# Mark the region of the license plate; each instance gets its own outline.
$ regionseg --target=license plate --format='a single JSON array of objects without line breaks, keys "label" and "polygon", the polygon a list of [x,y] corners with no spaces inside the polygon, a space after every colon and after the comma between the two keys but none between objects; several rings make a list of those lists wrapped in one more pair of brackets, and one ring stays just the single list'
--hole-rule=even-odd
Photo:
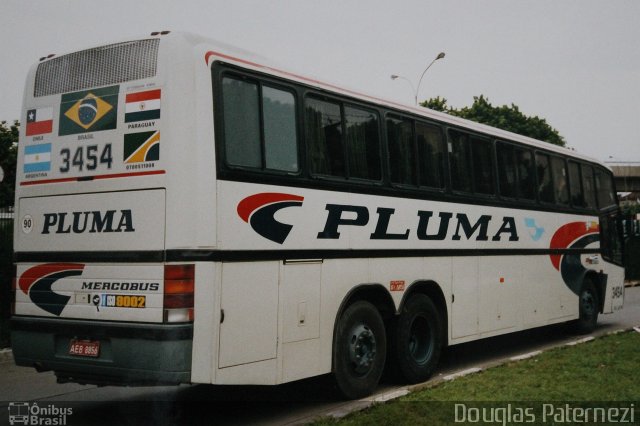
[{"label": "license plate", "polygon": [[69,351],[69,355],[88,357],[99,357],[100,343],[99,341],[82,340],[72,339],[70,343]]}]

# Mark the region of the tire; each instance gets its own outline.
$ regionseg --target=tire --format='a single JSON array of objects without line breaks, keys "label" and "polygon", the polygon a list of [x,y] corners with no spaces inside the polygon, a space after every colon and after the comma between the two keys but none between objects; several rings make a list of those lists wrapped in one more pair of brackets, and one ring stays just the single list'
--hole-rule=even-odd
[{"label": "tire", "polygon": [[414,294],[405,304],[396,324],[393,349],[398,372],[407,383],[417,383],[425,381],[432,375],[439,361],[444,339],[442,323],[440,313],[430,298],[423,294]]},{"label": "tire", "polygon": [[338,321],[335,338],[333,354],[334,358],[334,376],[338,389],[346,399],[357,399],[371,394],[377,386],[384,369],[386,354],[386,336],[384,323],[378,311],[371,303],[364,301],[357,301],[348,307],[343,313]]},{"label": "tire", "polygon": [[578,332],[583,334],[590,333],[595,329],[597,322],[599,311],[599,297],[595,285],[591,279],[585,277],[579,296],[579,319],[575,322],[575,327]]}]

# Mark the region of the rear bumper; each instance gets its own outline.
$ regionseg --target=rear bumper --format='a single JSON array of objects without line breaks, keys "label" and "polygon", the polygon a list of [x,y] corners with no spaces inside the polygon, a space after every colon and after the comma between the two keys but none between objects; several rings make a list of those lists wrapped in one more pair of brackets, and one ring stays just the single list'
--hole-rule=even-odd
[{"label": "rear bumper", "polygon": [[[86,384],[111,385],[154,385],[190,383],[191,373],[193,324],[151,324],[51,319],[21,316],[11,318],[11,339],[14,358],[17,365],[34,367],[40,371],[54,371],[60,382],[74,382]],[[100,352],[97,358],[80,357],[68,354],[71,339],[100,340]]]}]

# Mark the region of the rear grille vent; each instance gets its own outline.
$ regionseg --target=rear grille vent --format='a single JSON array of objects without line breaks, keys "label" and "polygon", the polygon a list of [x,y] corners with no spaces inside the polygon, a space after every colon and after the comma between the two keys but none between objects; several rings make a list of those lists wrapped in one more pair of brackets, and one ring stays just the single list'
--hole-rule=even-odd
[{"label": "rear grille vent", "polygon": [[45,96],[140,79],[156,76],[159,39],[147,39],[137,41],[114,44],[86,50],[69,54],[43,62],[37,67],[34,93],[35,97]]}]

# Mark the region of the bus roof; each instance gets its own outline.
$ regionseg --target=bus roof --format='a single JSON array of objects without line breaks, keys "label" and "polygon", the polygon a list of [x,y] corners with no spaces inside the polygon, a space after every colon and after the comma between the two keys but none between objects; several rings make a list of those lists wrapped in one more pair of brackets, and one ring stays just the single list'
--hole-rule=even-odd
[{"label": "bus roof", "polygon": [[[216,58],[240,66],[291,80],[323,90],[348,96],[356,99],[428,119],[463,128],[500,139],[526,144],[532,147],[545,150],[595,163],[609,169],[602,161],[579,153],[571,149],[504,130],[423,107],[418,107],[400,103],[366,94],[359,91],[286,70],[284,66],[279,66],[269,59],[256,53],[221,41],[182,31],[163,31],[151,33],[152,35],[135,39],[129,38],[116,41],[114,43],[128,42],[141,39],[158,37],[176,44],[176,48],[186,45],[194,49],[202,50],[204,57],[204,62],[208,67]],[[41,59],[41,63],[51,59],[53,55]]]}]

